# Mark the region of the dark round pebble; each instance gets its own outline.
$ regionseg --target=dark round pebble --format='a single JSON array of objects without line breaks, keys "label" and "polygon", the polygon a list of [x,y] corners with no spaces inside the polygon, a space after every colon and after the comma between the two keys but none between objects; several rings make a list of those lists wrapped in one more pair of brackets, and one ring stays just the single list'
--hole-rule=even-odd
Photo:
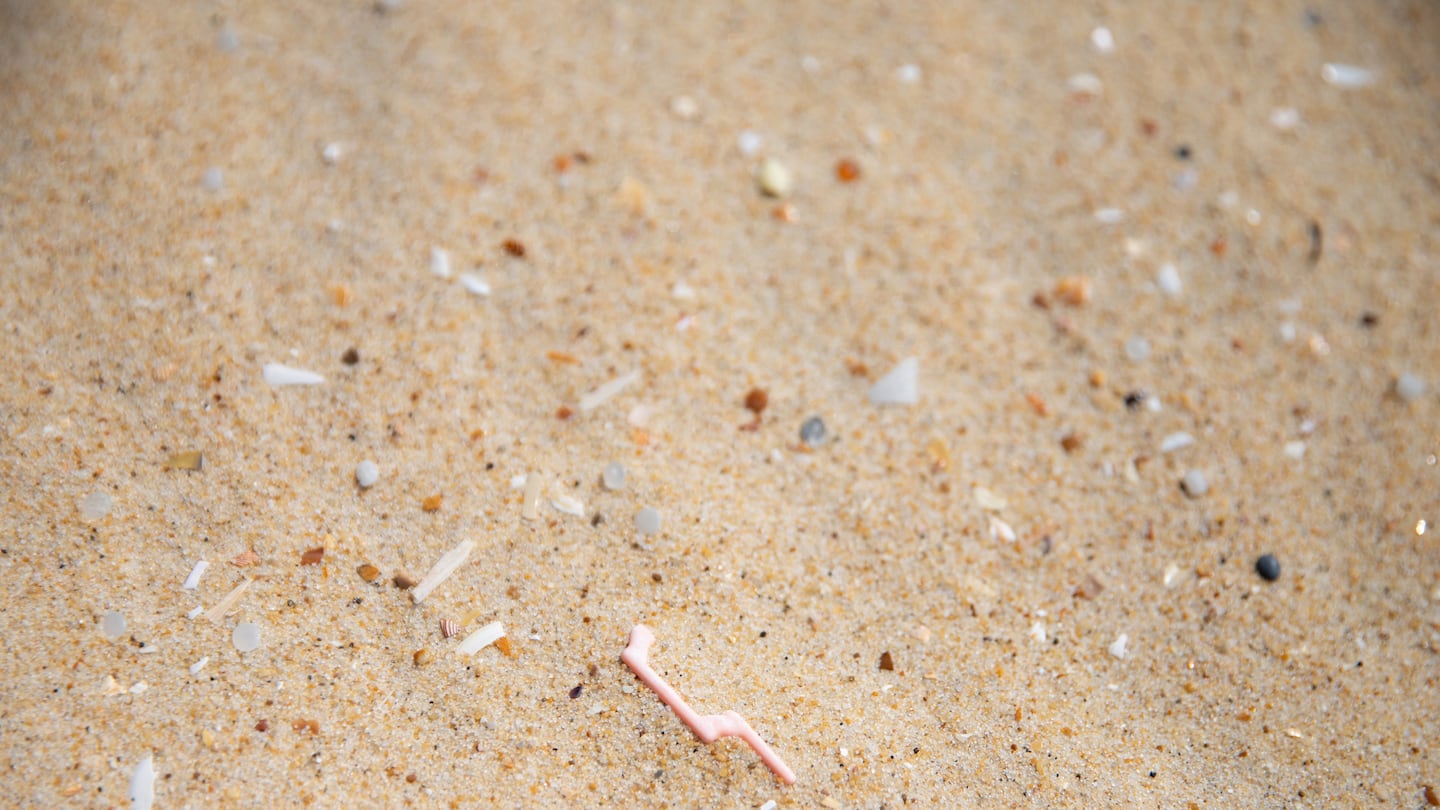
[{"label": "dark round pebble", "polygon": [[1265,554],[1257,559],[1255,567],[1258,574],[1266,581],[1274,581],[1278,579],[1281,573],[1281,567],[1277,558],[1270,554]]}]

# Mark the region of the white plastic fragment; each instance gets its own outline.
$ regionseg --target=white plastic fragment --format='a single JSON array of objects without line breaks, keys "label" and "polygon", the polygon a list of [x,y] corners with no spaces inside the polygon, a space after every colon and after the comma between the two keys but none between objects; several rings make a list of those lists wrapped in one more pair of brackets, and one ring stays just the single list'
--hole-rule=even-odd
[{"label": "white plastic fragment", "polygon": [[1160,448],[1160,453],[1169,453],[1192,446],[1196,442],[1191,434],[1182,431],[1167,435],[1162,441]]},{"label": "white plastic fragment", "polygon": [[1299,460],[1303,458],[1307,448],[1306,442],[1299,440],[1294,440],[1286,443],[1284,447],[1284,454],[1289,458],[1295,460]]},{"label": "white plastic fragment", "polygon": [[224,179],[222,170],[217,167],[211,167],[206,169],[202,177],[202,183],[205,189],[212,192],[218,192],[222,190],[224,185]]},{"label": "white plastic fragment", "polygon": [[766,158],[761,164],[756,174],[756,180],[762,192],[768,196],[782,198],[788,195],[793,189],[793,179],[791,173],[785,165],[773,158]]},{"label": "white plastic fragment", "polygon": [[899,81],[906,84],[915,84],[919,82],[923,75],[921,68],[917,65],[912,63],[908,63],[896,69],[896,76]]},{"label": "white plastic fragment", "polygon": [[337,142],[330,142],[322,149],[322,159],[328,165],[334,165],[339,161],[343,154],[343,148],[341,144]]},{"label": "white plastic fragment", "polygon": [[187,619],[194,621],[198,616],[199,617],[204,610],[203,605],[196,605],[189,611],[186,614]]},{"label": "white plastic fragment", "polygon": [[119,637],[124,634],[127,624],[125,618],[121,613],[114,611],[110,611],[103,615],[101,621],[101,628],[107,637],[114,639]]},{"label": "white plastic fragment", "polygon": [[651,535],[660,531],[662,522],[661,515],[658,510],[651,507],[644,507],[637,514],[635,520],[637,530],[643,535]]},{"label": "white plastic fragment", "polygon": [[1122,632],[1108,648],[1109,653],[1114,657],[1118,659],[1124,659],[1127,653],[1128,635]]},{"label": "white plastic fragment", "polygon": [[237,625],[232,632],[232,644],[240,653],[250,653],[259,647],[261,639],[261,629],[256,623],[245,622]]},{"label": "white plastic fragment", "polygon": [[673,98],[670,103],[670,109],[671,113],[681,120],[687,121],[695,119],[699,114],[699,107],[697,102],[691,97],[687,95],[680,95]]},{"label": "white plastic fragment", "polygon": [[1094,217],[1096,221],[1102,224],[1117,224],[1125,220],[1125,213],[1123,209],[1112,207],[1097,209],[1094,213]]},{"label": "white plastic fragment", "polygon": [[910,405],[918,402],[918,358],[912,357],[904,360],[872,386],[869,392],[869,401],[876,405],[899,404]]},{"label": "white plastic fragment", "polygon": [[1103,84],[1098,77],[1090,73],[1078,73],[1068,78],[1067,83],[1068,89],[1073,93],[1085,95],[1098,96],[1103,93]]},{"label": "white plastic fragment", "polygon": [[1427,388],[1426,382],[1416,375],[1407,372],[1400,374],[1396,381],[1395,386],[1396,393],[1405,401],[1416,401],[1425,395]]},{"label": "white plastic fragment", "polygon": [[154,790],[155,772],[153,766],[153,756],[148,755],[139,762],[132,773],[129,786],[129,797],[132,803],[132,810],[150,810],[154,801]]},{"label": "white plastic fragment", "polygon": [[493,621],[479,628],[467,636],[456,648],[456,654],[471,655],[492,644],[506,635],[503,625],[498,621]]},{"label": "white plastic fragment", "polygon": [[419,604],[442,583],[447,579],[465,562],[476,547],[476,542],[467,540],[462,542],[454,548],[444,554],[431,568],[411,592],[413,602]]},{"label": "white plastic fragment", "polygon": [[989,529],[992,539],[999,541],[1014,542],[1017,536],[1013,528],[1006,522],[995,516],[991,516],[989,520]]},{"label": "white plastic fragment", "polygon": [[529,522],[538,519],[539,513],[539,506],[543,488],[543,479],[538,473],[530,473],[526,477],[522,499],[522,508],[521,517]]},{"label": "white plastic fragment", "polygon": [[204,573],[209,566],[208,560],[200,560],[195,565],[185,580],[182,586],[183,590],[196,590]]},{"label": "white plastic fragment", "polygon": [[582,412],[593,410],[608,401],[638,379],[640,375],[639,370],[634,370],[626,374],[606,382],[581,398],[579,402],[579,407]]},{"label": "white plastic fragment", "polygon": [[1042,644],[1046,642],[1047,638],[1047,632],[1044,624],[1040,622],[1034,622],[1029,631],[1029,636],[1037,642]]},{"label": "white plastic fragment", "polygon": [[692,300],[696,297],[696,293],[693,287],[683,281],[677,281],[672,288],[672,296],[677,299],[684,300]]},{"label": "white plastic fragment", "polygon": [[758,810],[774,810],[777,806],[777,802],[772,799],[765,802]]},{"label": "white plastic fragment", "polygon": [[606,490],[613,491],[617,491],[623,488],[626,482],[626,468],[618,462],[612,462],[607,463],[602,473],[602,483]]},{"label": "white plastic fragment", "polygon": [[1186,472],[1181,483],[1182,488],[1186,495],[1192,498],[1197,498],[1205,495],[1208,491],[1208,482],[1203,472],[1199,470],[1192,469]]},{"label": "white plastic fragment", "polygon": [[1334,86],[1348,88],[1356,88],[1368,86],[1374,83],[1377,77],[1376,71],[1358,66],[1339,63],[1325,63],[1322,68],[1322,78],[1328,83]]},{"label": "white plastic fragment", "polygon": [[553,508],[562,513],[574,516],[583,517],[585,513],[583,502],[566,494],[558,493],[551,496],[551,504]]},{"label": "white plastic fragment", "polygon": [[356,483],[363,489],[369,488],[378,482],[380,472],[377,464],[371,460],[367,459],[361,461],[357,466],[355,472]]},{"label": "white plastic fragment", "polygon": [[194,663],[188,668],[191,675],[196,676],[203,670],[208,663],[210,657],[204,656]]},{"label": "white plastic fragment", "polygon": [[1183,291],[1183,284],[1177,268],[1174,264],[1166,263],[1159,268],[1156,283],[1162,293],[1172,297],[1178,297]]},{"label": "white plastic fragment", "polygon": [[1176,563],[1171,563],[1166,566],[1162,576],[1162,583],[1167,588],[1171,587],[1178,582],[1181,571],[1180,567]]},{"label": "white plastic fragment", "polygon": [[1098,26],[1091,33],[1091,41],[1096,50],[1101,53],[1106,54],[1112,53],[1115,48],[1115,41],[1112,33],[1106,26]]},{"label": "white plastic fragment", "polygon": [[95,491],[83,498],[80,504],[81,517],[88,521],[98,520],[106,516],[112,507],[113,501],[110,495],[102,491]]},{"label": "white plastic fragment", "polygon": [[739,133],[737,140],[737,147],[743,156],[748,157],[752,157],[759,152],[763,145],[763,136],[758,132],[751,130],[746,130]]},{"label": "white plastic fragment", "polygon": [[262,371],[264,381],[268,384],[274,386],[305,385],[313,385],[325,383],[324,377],[314,372],[302,369],[293,368],[279,363],[266,363]]},{"label": "white plastic fragment", "polygon": [[470,273],[462,273],[459,277],[459,281],[466,290],[472,294],[483,297],[491,295],[492,289],[489,283],[480,277]]},{"label": "white plastic fragment", "polygon": [[982,509],[992,511],[999,511],[1004,509],[1007,505],[1008,501],[1002,496],[983,486],[975,486],[973,489],[973,495],[977,503]]},{"label": "white plastic fragment", "polygon": [[447,251],[441,248],[436,247],[432,247],[430,253],[430,269],[433,274],[441,278],[447,279],[451,277],[451,268],[449,255]]},{"label": "white plastic fragment", "polygon": [[1292,130],[1301,124],[1301,117],[1299,111],[1292,107],[1277,107],[1271,113],[1269,120],[1271,126],[1283,131]]},{"label": "white plastic fragment", "polygon": [[223,598],[213,607],[202,615],[204,619],[213,622],[218,621],[230,612],[233,607],[238,603],[245,592],[253,581],[247,578]]},{"label": "white plastic fragment", "polygon": [[1124,349],[1127,357],[1132,361],[1139,362],[1147,360],[1151,353],[1151,346],[1148,340],[1139,336],[1133,336],[1125,341]]}]

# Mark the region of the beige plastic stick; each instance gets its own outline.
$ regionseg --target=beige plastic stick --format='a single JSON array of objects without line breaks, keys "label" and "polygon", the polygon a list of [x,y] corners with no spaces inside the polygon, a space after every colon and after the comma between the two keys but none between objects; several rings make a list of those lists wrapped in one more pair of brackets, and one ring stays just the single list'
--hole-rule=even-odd
[{"label": "beige plastic stick", "polygon": [[741,715],[731,710],[719,715],[700,715],[689,706],[674,688],[652,669],[648,662],[648,652],[655,640],[653,632],[645,625],[636,625],[632,630],[628,644],[620,657],[703,742],[708,743],[723,737],[739,737],[749,745],[778,778],[787,784],[793,784],[796,778],[794,773],[755,731]]}]

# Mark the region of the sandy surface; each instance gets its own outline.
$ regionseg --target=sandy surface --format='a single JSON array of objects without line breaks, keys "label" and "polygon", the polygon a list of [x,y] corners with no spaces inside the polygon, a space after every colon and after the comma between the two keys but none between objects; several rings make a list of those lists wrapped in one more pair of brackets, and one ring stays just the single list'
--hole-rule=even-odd
[{"label": "sandy surface", "polygon": [[[7,805],[124,807],[136,763],[154,756],[156,806],[827,806],[1417,807],[1440,781],[1440,394],[1440,9],[1427,2],[1048,4],[455,4],[10,2],[0,7],[0,572],[3,576],[0,741]],[[702,745],[618,660],[630,628],[642,620],[657,632],[652,662],[701,712],[740,711],[799,774],[786,788],[738,741]],[[420,606],[389,582],[469,539],[475,556]],[[440,618],[506,625],[512,650],[459,656],[437,628]],[[866,391],[904,357],[919,358],[919,402],[876,407]],[[753,176],[767,156],[795,177],[788,199],[765,198]],[[318,386],[273,388],[261,376],[267,362],[317,371]],[[1327,61],[1375,70],[1370,86],[1340,88],[1321,79]],[[548,490],[537,521],[522,519],[521,475],[541,475]],[[583,395],[633,370],[640,378],[609,402],[584,412]],[[251,587],[219,621],[186,618],[249,579]],[[830,441],[809,450],[797,431],[812,414],[824,418]],[[231,633],[243,621],[260,626],[260,648],[240,654]],[[634,515],[646,505],[663,514],[659,534],[640,536]],[[627,467],[624,490],[599,485],[608,461]],[[166,469],[169,457],[200,450],[202,470]],[[369,491],[353,480],[363,458],[381,470]],[[744,401],[753,387],[769,395],[758,425]],[[583,518],[551,508],[554,492],[583,503]],[[1254,571],[1266,551],[1283,565],[1274,583]],[[1209,491],[1189,498],[1178,483],[1202,470]],[[1396,392],[1403,373],[1429,385],[1411,400]],[[433,248],[447,250],[453,278],[431,272]],[[196,591],[180,587],[198,560],[211,563]],[[1176,265],[1179,294],[1157,287],[1164,264]],[[87,519],[82,501],[108,495],[108,513]],[[110,610],[127,621],[115,640],[100,630]],[[488,283],[489,296],[467,293],[461,272]],[[1194,445],[1162,453],[1164,439],[1182,431]],[[1098,25],[1113,32],[1113,53],[1091,42]]]}]

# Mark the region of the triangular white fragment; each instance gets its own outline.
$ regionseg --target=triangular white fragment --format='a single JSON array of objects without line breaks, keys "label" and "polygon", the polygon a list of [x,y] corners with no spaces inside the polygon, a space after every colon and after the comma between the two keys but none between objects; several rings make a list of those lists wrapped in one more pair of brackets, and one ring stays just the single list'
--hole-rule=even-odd
[{"label": "triangular white fragment", "polygon": [[443,249],[436,247],[432,247],[430,254],[430,268],[432,273],[441,278],[450,278],[451,274],[451,269],[449,256],[448,252]]},{"label": "triangular white fragment", "polygon": [[312,385],[324,383],[324,377],[314,372],[290,367],[276,363],[267,363],[263,368],[263,377],[265,382],[273,386],[300,385]]},{"label": "triangular white fragment", "polygon": [[875,405],[893,404],[915,404],[918,400],[918,358],[911,357],[904,360],[891,371],[874,384],[869,391],[869,400]]}]

